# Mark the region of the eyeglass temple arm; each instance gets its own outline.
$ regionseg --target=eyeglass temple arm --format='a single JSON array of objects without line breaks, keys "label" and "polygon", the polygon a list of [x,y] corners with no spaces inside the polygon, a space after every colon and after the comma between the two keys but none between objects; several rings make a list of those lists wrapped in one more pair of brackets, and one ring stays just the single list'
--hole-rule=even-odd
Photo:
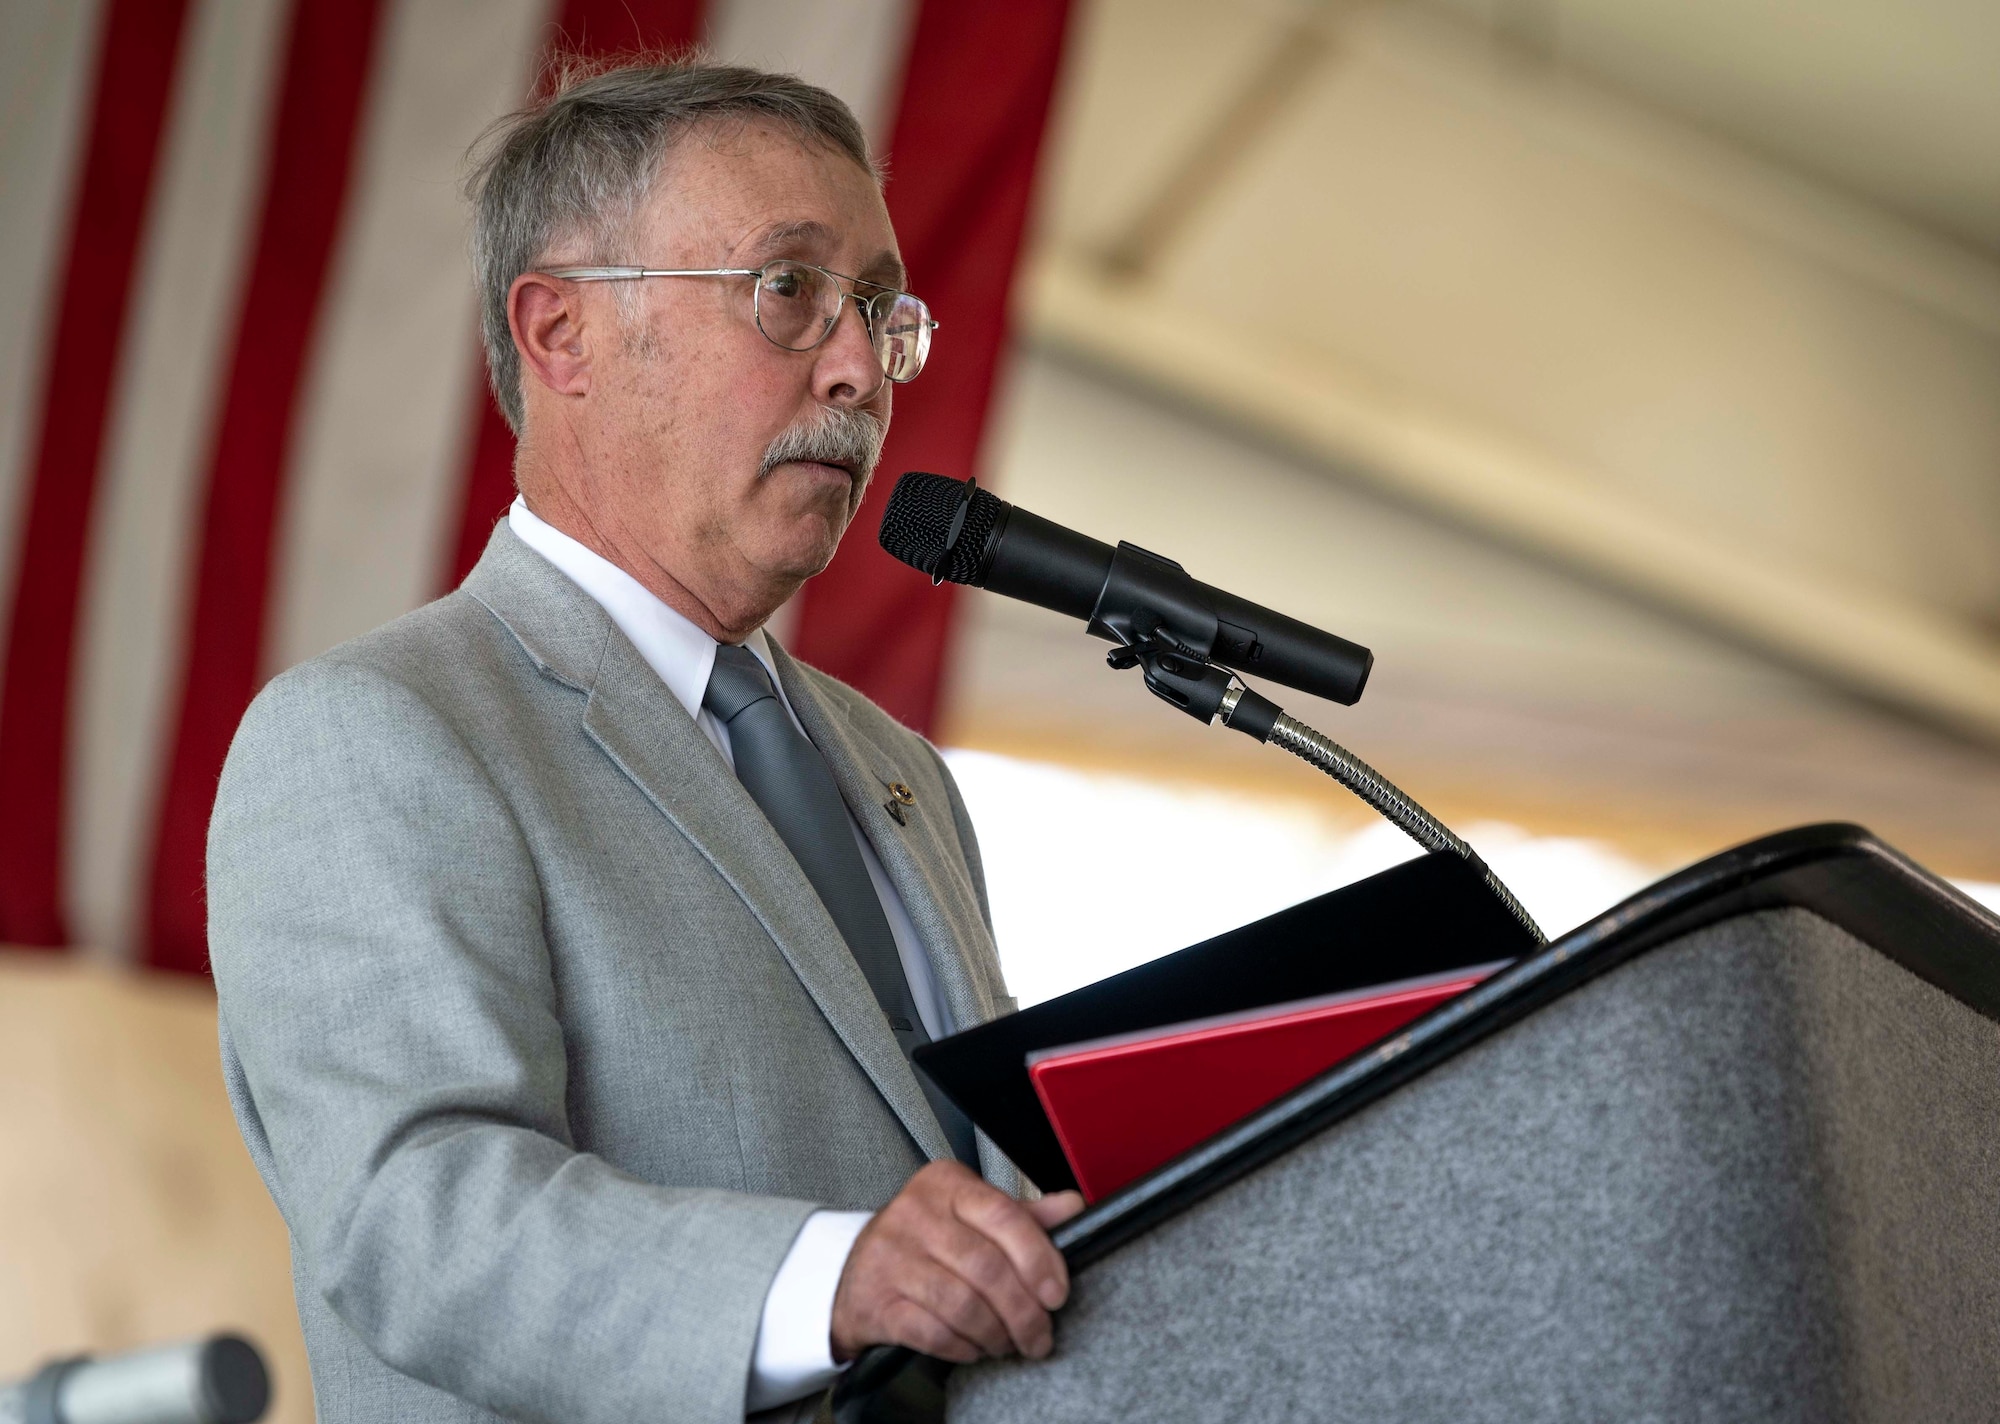
[{"label": "eyeglass temple arm", "polygon": [[626,280],[653,277],[759,276],[762,269],[646,269],[638,267],[603,266],[599,267],[574,267],[549,270],[545,275],[561,279],[579,281],[599,281]]}]

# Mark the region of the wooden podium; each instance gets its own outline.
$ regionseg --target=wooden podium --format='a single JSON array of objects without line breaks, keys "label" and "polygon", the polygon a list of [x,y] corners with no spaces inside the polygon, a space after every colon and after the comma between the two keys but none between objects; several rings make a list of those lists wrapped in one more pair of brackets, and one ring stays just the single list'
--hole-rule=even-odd
[{"label": "wooden podium", "polygon": [[1822,824],[1760,839],[1676,874],[1103,1202],[1056,1234],[1076,1274],[1052,1359],[951,1368],[906,1352],[874,1352],[849,1373],[834,1401],[841,1424],[1081,1424],[1120,1419],[1361,1421],[1987,1419],[2000,1415],[2000,920],[1858,827]]}]

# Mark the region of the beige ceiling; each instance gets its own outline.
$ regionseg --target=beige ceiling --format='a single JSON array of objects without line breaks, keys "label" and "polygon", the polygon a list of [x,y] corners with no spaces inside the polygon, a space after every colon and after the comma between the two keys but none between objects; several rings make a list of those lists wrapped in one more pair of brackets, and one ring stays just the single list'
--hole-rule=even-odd
[{"label": "beige ceiling", "polygon": [[2000,5],[1990,0],[1428,0],[1520,47],[1683,116],[1748,148],[1803,169],[1967,242],[2000,252]]},{"label": "beige ceiling", "polygon": [[1784,11],[1764,0],[1094,0],[1080,13],[1022,307],[1029,335],[1315,458],[1332,478],[1361,482],[1877,697],[2000,742],[2000,219],[2000,90],[1967,55],[2000,55],[2000,24],[1948,0],[1924,0],[1894,33],[1864,23],[1890,9],[1843,0]]}]

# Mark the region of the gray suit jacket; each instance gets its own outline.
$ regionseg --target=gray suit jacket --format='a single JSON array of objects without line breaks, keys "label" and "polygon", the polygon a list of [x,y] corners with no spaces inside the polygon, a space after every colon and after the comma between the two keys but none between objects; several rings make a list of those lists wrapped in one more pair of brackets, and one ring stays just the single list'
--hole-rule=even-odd
[{"label": "gray suit jacket", "polygon": [[[877,1208],[948,1144],[852,957],[799,866],[713,747],[597,604],[502,525],[460,591],[274,680],[254,702],[230,750],[210,831],[208,895],[225,1073],[246,1142],[291,1230],[295,1279],[321,1421],[738,1421],[767,1287],[814,1206]],[[851,689],[774,650],[784,690],[905,902],[959,1025],[1007,1011],[976,845],[961,797],[935,750]],[[981,1139],[987,1178],[1019,1191],[1014,1169]],[[905,825],[884,810],[891,781],[915,790]]]}]

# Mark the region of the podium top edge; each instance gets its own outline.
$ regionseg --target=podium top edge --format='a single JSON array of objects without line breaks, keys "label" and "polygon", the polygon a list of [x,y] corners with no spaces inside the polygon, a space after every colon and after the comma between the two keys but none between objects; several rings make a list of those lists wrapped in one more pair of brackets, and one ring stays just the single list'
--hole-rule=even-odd
[{"label": "podium top edge", "polygon": [[1745,842],[1665,877],[1419,1021],[1387,1043],[1324,1074],[1094,1206],[1054,1234],[1074,1269],[1080,1269],[1200,1202],[1242,1176],[1555,1000],[1653,948],[1742,914],[1789,906],[1811,910],[1989,1019],[2000,1021],[2000,917],[1855,823],[1808,824]]},{"label": "podium top edge", "polygon": [[[1671,874],[1429,1014],[1384,1044],[1335,1068],[1095,1205],[1052,1234],[1074,1270],[1081,1270],[1298,1145],[1530,1014],[1655,947],[1740,915],[1789,906],[1810,910],[1989,1019],[2000,1022],[2000,917],[1858,825],[1838,822],[1805,825],[1754,839]],[[833,1411],[840,1424],[942,1419],[946,1363],[901,1349],[869,1351],[836,1391]]]}]

